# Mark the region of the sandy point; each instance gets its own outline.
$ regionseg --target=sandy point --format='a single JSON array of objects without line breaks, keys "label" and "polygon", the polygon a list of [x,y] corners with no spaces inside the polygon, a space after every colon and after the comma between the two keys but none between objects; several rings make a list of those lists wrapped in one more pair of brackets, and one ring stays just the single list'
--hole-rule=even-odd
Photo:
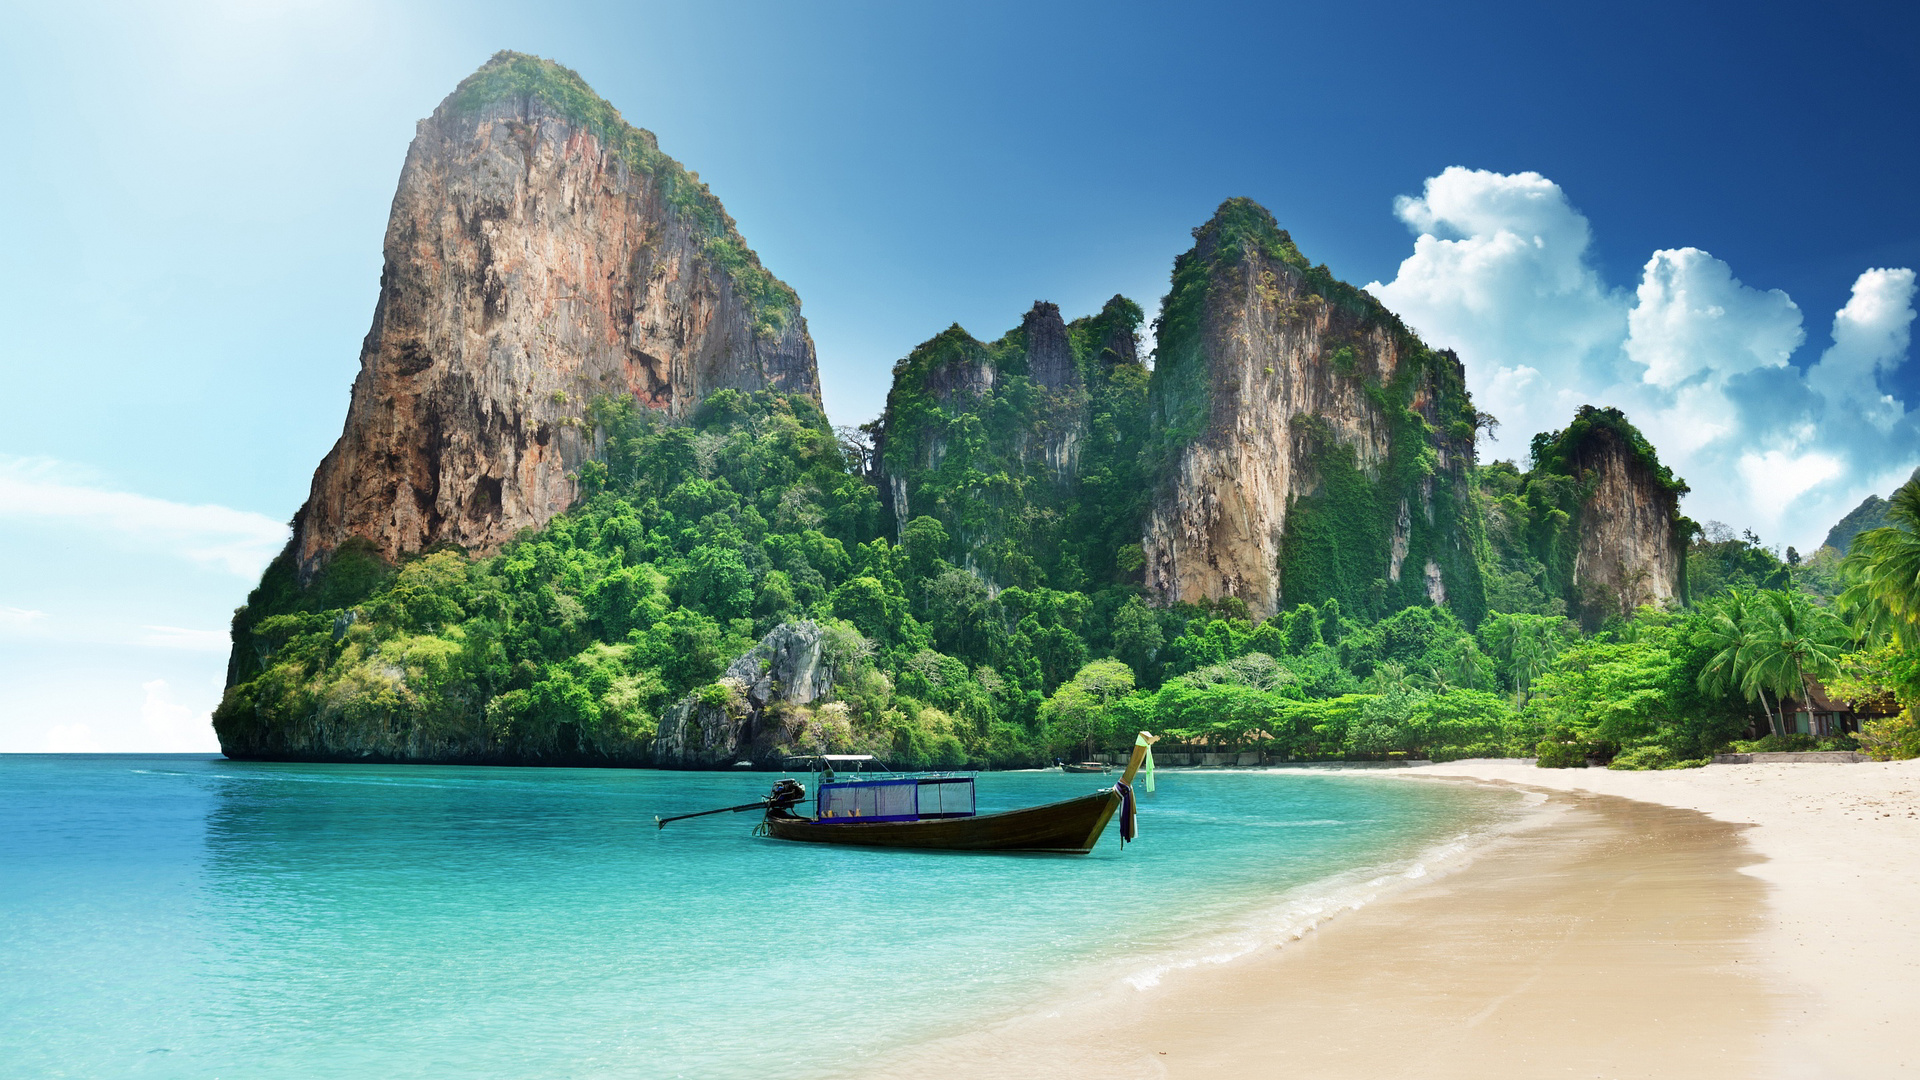
[{"label": "sandy point", "polygon": [[1170,972],[1157,986],[1092,988],[1080,999],[916,1046],[865,1074],[1020,1077],[1421,1077],[1895,1077],[1915,1073],[1910,1010],[1920,986],[1920,864],[1920,764],[1752,765],[1650,773],[1538,769],[1523,761],[1467,761],[1370,774],[1383,782],[1496,783],[1546,794],[1538,812],[1459,866],[1327,923],[1303,938],[1227,963]]}]

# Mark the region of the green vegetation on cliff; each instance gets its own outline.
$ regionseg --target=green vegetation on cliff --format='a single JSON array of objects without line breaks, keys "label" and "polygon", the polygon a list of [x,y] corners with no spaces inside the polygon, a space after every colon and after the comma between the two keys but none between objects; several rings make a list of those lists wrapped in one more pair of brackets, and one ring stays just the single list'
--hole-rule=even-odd
[{"label": "green vegetation on cliff", "polygon": [[[1631,470],[1645,477],[1671,524],[1675,549],[1684,552],[1699,528],[1677,512],[1678,498],[1689,489],[1660,461],[1654,448],[1618,409],[1583,406],[1565,430],[1535,434],[1531,444],[1532,467],[1523,474],[1510,463],[1496,462],[1477,471],[1477,491],[1488,542],[1483,561],[1490,605],[1496,610],[1585,616],[1591,625],[1618,611],[1615,597],[1601,595],[1595,582],[1577,582],[1576,563],[1583,531],[1593,525],[1583,519],[1601,477],[1595,460],[1615,446],[1623,448]],[[1677,597],[1686,598],[1686,564],[1682,562]]]},{"label": "green vegetation on cliff", "polygon": [[[715,679],[774,625],[808,617],[826,624],[833,693],[809,707],[781,707],[776,751],[867,750],[902,765],[1019,765],[1124,743],[1131,731],[1149,727],[1195,749],[1249,750],[1298,759],[1535,754],[1564,764],[1617,756],[1623,768],[1691,764],[1743,734],[1766,734],[1800,672],[1904,703],[1920,693],[1904,655],[1834,659],[1839,624],[1804,593],[1763,604],[1729,592],[1693,611],[1643,610],[1589,635],[1556,612],[1494,612],[1471,628],[1447,607],[1415,604],[1381,618],[1357,616],[1332,597],[1254,623],[1237,603],[1150,608],[1129,584],[991,587],[957,562],[948,528],[933,516],[912,517],[893,540],[875,489],[806,398],[719,391],[688,425],[670,426],[624,402],[595,406],[606,459],[582,467],[583,504],[485,560],[442,549],[388,568],[350,547],[304,590],[278,562],[236,618],[235,677],[215,721],[225,747],[262,756],[643,764],[664,709],[687,694],[722,704],[735,692]],[[1889,754],[1919,742],[1897,718],[1876,729]],[[1767,642],[1829,641],[1783,668]]]},{"label": "green vegetation on cliff", "polygon": [[451,550],[428,553],[385,573],[369,572],[355,556],[339,555],[307,589],[299,589],[283,557],[235,619],[236,661],[215,725],[226,747],[334,746],[382,757],[437,756],[463,760],[641,760],[664,705],[712,681],[766,629],[790,616],[827,605],[832,592],[851,581],[856,592],[876,555],[859,546],[878,532],[879,507],[871,487],[852,475],[824,418],[808,399],[721,391],[689,426],[664,426],[627,403],[596,408],[607,459],[582,468],[583,505],[482,561]]},{"label": "green vegetation on cliff", "polygon": [[[1339,280],[1323,265],[1311,265],[1267,210],[1246,198],[1225,201],[1210,221],[1194,231],[1195,247],[1178,257],[1158,322],[1151,406],[1155,424],[1147,468],[1150,480],[1169,494],[1181,452],[1195,440],[1223,430],[1221,408],[1259,409],[1251,400],[1215,400],[1223,393],[1253,394],[1252,389],[1218,387],[1220,358],[1238,349],[1214,310],[1235,306],[1251,287],[1250,305],[1283,322],[1315,327],[1313,368],[1325,366],[1335,387],[1290,420],[1294,440],[1306,446],[1305,475],[1287,512],[1280,557],[1281,608],[1337,598],[1345,610],[1373,620],[1428,601],[1432,588],[1423,569],[1430,563],[1438,570],[1449,608],[1473,626],[1487,611],[1479,565],[1480,527],[1468,480],[1477,417],[1457,358],[1429,348],[1374,297]],[[1332,402],[1356,397],[1377,413],[1385,428],[1385,460],[1360,462],[1350,438],[1337,437]]]},{"label": "green vegetation on cliff", "polygon": [[[1117,295],[1096,315],[1064,324],[1064,337],[1053,339],[1061,325],[1052,305],[1038,305],[1026,324],[984,344],[955,325],[920,346],[897,365],[884,419],[875,432],[879,470],[892,482],[887,493],[901,522],[925,515],[941,522],[948,540],[941,556],[975,570],[996,585],[1080,590],[1139,581],[1140,525],[1147,504],[1139,449],[1149,434],[1145,406],[1149,373],[1136,357],[1136,334],[1144,316],[1137,304]],[[1046,358],[1057,386],[1037,377],[1032,367],[1034,349],[1064,353]],[[1047,336],[1044,342],[1029,341],[1030,333]]]},{"label": "green vegetation on cliff", "polygon": [[[1529,469],[1473,462],[1476,415],[1455,357],[1429,349],[1375,302],[1308,262],[1262,208],[1230,200],[1179,260],[1157,326],[1156,368],[1139,361],[1140,307],[1121,297],[1070,323],[1046,303],[991,343],[951,326],[902,359],[871,449],[838,438],[808,398],[719,390],[681,424],[617,398],[592,403],[596,457],[579,465],[579,505],[482,560],[441,548],[389,565],[350,541],[303,587],[290,552],[274,563],[236,616],[228,690],[214,720],[224,748],[238,756],[643,765],[665,717],[680,725],[692,703],[731,715],[742,694],[733,666],[776,627],[811,620],[831,690],[810,704],[769,703],[755,753],[870,751],[898,765],[1009,766],[1122,746],[1142,727],[1168,734],[1168,749],[1260,750],[1269,760],[1539,754],[1544,765],[1613,758],[1626,768],[1691,765],[1743,733],[1784,740],[1779,703],[1808,678],[1909,709],[1871,734],[1870,746],[1920,752],[1910,708],[1920,702],[1920,678],[1898,644],[1920,604],[1902,591],[1920,496],[1902,489],[1898,529],[1866,533],[1843,568],[1833,554],[1804,562],[1714,527],[1699,539],[1674,502],[1686,489],[1617,410],[1584,408],[1566,429],[1536,437]],[[1257,267],[1261,302],[1314,306],[1320,401],[1356,402],[1383,439],[1365,463],[1335,430],[1355,418],[1299,411],[1286,436],[1304,455],[1279,548],[1282,610],[1256,621],[1240,599],[1153,607],[1143,583],[1143,523],[1178,454],[1211,432],[1222,389],[1209,368],[1208,305]],[[1654,495],[1681,546],[1699,605],[1598,613],[1572,573],[1604,449]],[[663,170],[652,144],[557,64],[504,53],[455,93],[455,111],[530,94]],[[1827,604],[1848,581],[1861,582],[1834,610]]]}]

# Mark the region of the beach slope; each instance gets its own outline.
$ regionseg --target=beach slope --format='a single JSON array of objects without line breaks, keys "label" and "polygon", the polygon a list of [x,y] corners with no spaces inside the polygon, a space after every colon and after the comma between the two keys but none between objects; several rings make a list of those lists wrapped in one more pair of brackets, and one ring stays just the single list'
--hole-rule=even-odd
[{"label": "beach slope", "polygon": [[1334,919],[1299,940],[1227,963],[1196,965],[1139,991],[1123,984],[996,1025],[916,1047],[892,1065],[966,1076],[1101,1077],[1889,1077],[1909,1074],[1913,1059],[1902,1021],[1920,985],[1920,933],[1909,918],[1920,892],[1912,851],[1920,835],[1920,765],[1750,765],[1652,773],[1538,769],[1523,761],[1468,761],[1375,773],[1380,782],[1493,783],[1520,786],[1545,795],[1537,813],[1460,866]]}]

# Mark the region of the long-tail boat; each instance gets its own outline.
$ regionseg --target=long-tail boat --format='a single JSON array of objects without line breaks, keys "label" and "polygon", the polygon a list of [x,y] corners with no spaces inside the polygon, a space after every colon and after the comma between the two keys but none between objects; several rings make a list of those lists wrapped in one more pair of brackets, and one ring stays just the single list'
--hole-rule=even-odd
[{"label": "long-tail boat", "polygon": [[[1135,836],[1133,781],[1155,737],[1141,732],[1121,780],[1113,786],[1079,797],[1033,807],[986,814],[975,813],[973,776],[949,774],[856,775],[849,780],[836,777],[828,761],[815,800],[816,815],[808,817],[793,813],[794,808],[807,800],[804,785],[789,777],[776,783],[772,792],[761,801],[704,813],[718,813],[764,808],[766,814],[755,832],[780,840],[899,848],[1089,854],[1116,813],[1121,817],[1123,842]],[[679,818],[659,819],[660,826]]]},{"label": "long-tail boat", "polygon": [[1105,774],[1111,771],[1111,767],[1107,763],[1096,761],[1067,762],[1056,759],[1055,764],[1063,773],[1072,774]]}]

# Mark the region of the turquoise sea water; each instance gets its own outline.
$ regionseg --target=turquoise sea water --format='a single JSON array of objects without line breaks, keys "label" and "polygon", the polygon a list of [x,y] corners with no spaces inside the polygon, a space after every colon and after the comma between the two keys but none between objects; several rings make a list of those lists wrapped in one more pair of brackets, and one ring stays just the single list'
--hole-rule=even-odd
[{"label": "turquoise sea water", "polygon": [[[765,792],[769,774],[256,764],[193,756],[32,756],[0,756],[0,1070],[10,1077],[513,1077],[806,1077],[854,1070],[867,1056],[1037,1005],[1078,979],[1134,977],[1286,926],[1372,875],[1416,873],[1423,854],[1500,816],[1513,797],[1487,791],[1314,774],[1161,772],[1158,794],[1142,798],[1142,838],[1123,850],[1115,827],[1092,856],[1006,856],[874,851],[782,843],[750,836],[754,814],[727,815],[654,829],[652,816],[748,801]],[[981,811],[1061,799],[1102,786],[1097,777],[1004,772],[980,776]]]}]

